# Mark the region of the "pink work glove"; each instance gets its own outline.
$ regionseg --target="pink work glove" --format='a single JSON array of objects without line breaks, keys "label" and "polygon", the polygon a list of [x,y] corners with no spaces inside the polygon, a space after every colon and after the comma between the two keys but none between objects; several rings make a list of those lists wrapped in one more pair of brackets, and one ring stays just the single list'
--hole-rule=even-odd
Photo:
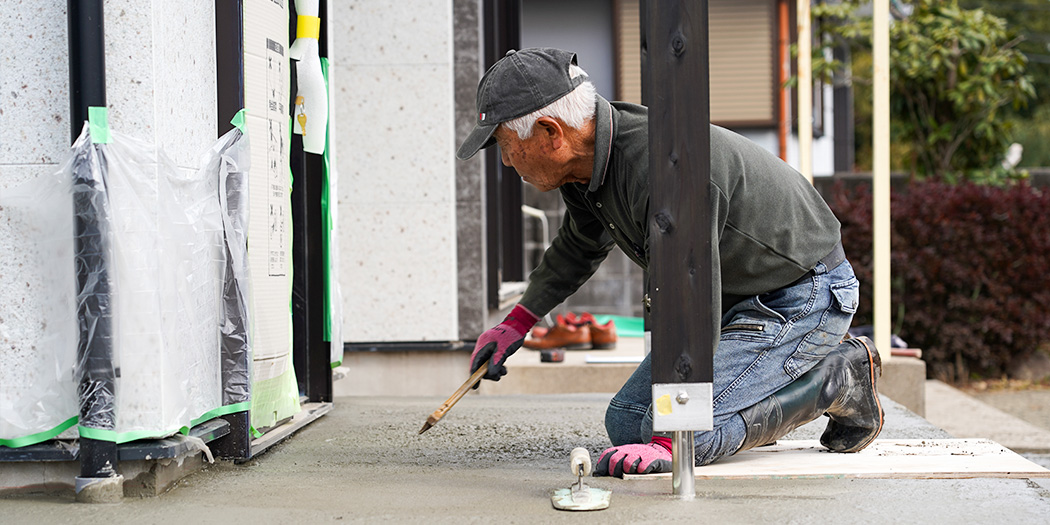
[{"label": "pink work glove", "polygon": [[498,325],[483,333],[478,339],[471,358],[471,373],[477,370],[484,362],[488,361],[488,370],[483,378],[497,381],[508,372],[503,364],[507,358],[523,345],[525,334],[540,320],[537,316],[520,304],[515,306],[507,317]]},{"label": "pink work glove", "polygon": [[669,472],[672,466],[671,438],[654,436],[649,444],[628,444],[606,449],[600,456],[593,475],[598,476],[613,476],[622,478],[624,474],[643,474]]}]

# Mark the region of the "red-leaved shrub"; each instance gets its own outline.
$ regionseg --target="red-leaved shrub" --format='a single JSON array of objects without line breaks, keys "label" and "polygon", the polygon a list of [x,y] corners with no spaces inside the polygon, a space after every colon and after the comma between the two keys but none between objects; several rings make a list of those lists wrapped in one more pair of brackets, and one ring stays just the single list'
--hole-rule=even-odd
[{"label": "red-leaved shrub", "polygon": [[[916,182],[891,194],[892,296],[893,331],[913,347],[922,349],[930,376],[950,381],[966,381],[972,376],[997,377],[1003,374],[1012,360],[1025,358],[1046,342],[1050,324],[1050,195],[1024,184],[1003,187],[981,186],[970,184],[949,185],[935,182]],[[859,185],[851,189],[837,182],[828,201],[842,223],[843,244],[861,282],[862,301],[853,325],[872,324],[872,199],[869,185]]]}]

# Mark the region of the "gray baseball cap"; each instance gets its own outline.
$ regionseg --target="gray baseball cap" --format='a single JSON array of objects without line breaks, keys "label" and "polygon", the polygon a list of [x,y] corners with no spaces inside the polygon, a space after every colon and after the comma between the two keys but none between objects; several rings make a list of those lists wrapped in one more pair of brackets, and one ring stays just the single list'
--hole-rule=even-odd
[{"label": "gray baseball cap", "polygon": [[588,78],[584,74],[570,79],[569,66],[578,64],[575,53],[552,48],[527,48],[519,51],[511,50],[488,70],[479,83],[476,102],[477,120],[474,128],[458,150],[457,157],[463,160],[473,157],[480,149],[492,146],[495,142],[492,136],[499,124],[527,115],[546,106],[568,94]]}]

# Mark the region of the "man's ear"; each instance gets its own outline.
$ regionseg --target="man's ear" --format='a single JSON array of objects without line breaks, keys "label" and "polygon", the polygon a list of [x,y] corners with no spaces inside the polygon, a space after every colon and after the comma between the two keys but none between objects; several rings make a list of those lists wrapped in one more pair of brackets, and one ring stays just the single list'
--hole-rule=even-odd
[{"label": "man's ear", "polygon": [[550,141],[551,145],[554,149],[559,149],[564,145],[565,137],[565,129],[558,120],[548,116],[544,116],[537,119],[536,124],[538,128],[535,131],[540,133]]}]

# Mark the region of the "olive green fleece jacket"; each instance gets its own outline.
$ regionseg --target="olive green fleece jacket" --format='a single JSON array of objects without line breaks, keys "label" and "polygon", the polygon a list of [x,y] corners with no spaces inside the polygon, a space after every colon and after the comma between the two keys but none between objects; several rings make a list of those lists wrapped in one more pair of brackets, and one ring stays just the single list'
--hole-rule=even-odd
[{"label": "olive green fleece jacket", "polygon": [[[840,223],[810,182],[783,161],[751,141],[723,128],[711,125],[711,205],[715,266],[712,270],[713,312],[725,311],[745,297],[766,293],[789,285],[809,271],[840,242]],[[638,105],[608,101],[598,96],[595,119],[595,161],[590,183],[570,183],[559,188],[567,209],[563,222],[537,268],[530,274],[530,283],[520,303],[541,318],[576,291],[597,269],[614,245],[618,245],[634,262],[647,269],[649,261],[649,177],[647,108]]]}]

